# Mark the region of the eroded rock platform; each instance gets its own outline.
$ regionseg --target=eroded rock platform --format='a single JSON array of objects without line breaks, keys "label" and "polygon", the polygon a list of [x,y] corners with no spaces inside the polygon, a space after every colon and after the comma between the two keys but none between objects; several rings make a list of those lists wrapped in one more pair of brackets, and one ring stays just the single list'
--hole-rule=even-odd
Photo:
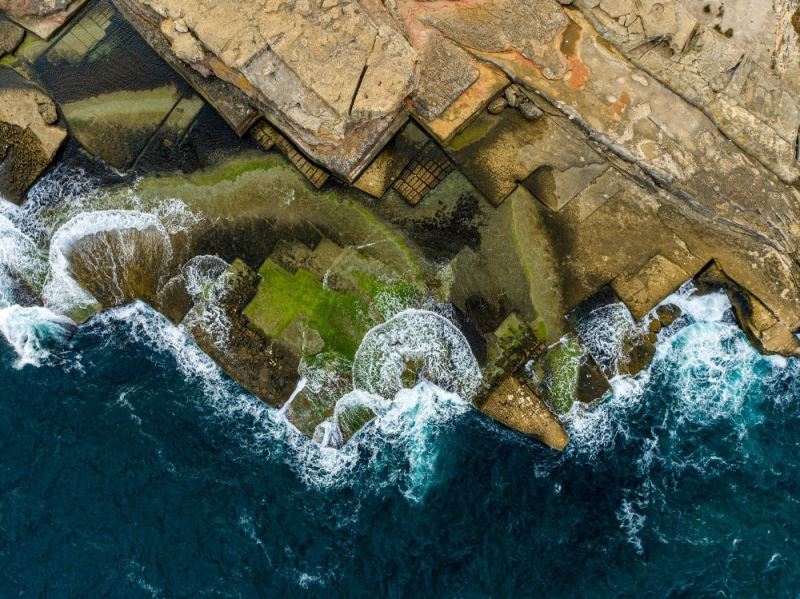
[{"label": "eroded rock platform", "polygon": [[[578,400],[591,403],[607,391],[607,377],[641,370],[652,356],[654,336],[672,320],[651,310],[688,280],[727,292],[743,329],[759,350],[800,356],[800,206],[798,144],[800,126],[799,9],[791,0],[778,0],[752,20],[743,3],[720,1],[704,6],[689,0],[540,0],[434,1],[311,0],[254,2],[161,0],[103,1],[6,6],[6,64],[44,84],[58,104],[69,131],[85,150],[124,172],[149,174],[160,163],[218,171],[219,158],[173,161],[188,145],[205,146],[221,130],[211,117],[224,121],[236,137],[227,156],[267,151],[269,167],[257,160],[221,184],[211,173],[213,197],[231,195],[217,230],[207,229],[208,252],[246,258],[225,275],[248,288],[229,297],[222,286],[199,301],[180,288],[129,294],[155,304],[177,322],[187,317],[197,341],[245,386],[276,406],[283,405],[295,371],[313,362],[331,374],[326,383],[305,388],[288,414],[309,436],[333,415],[332,399],[318,390],[347,388],[347,366],[365,332],[402,308],[437,307],[457,323],[480,362],[485,382],[475,401],[493,418],[561,449],[566,441],[558,420]],[[646,317],[648,323],[623,342],[629,362],[613,370],[591,353],[575,315],[598,309],[618,311],[622,329]],[[88,73],[99,64],[126,65],[126,51],[148,56],[147,78],[131,77],[124,87],[109,81],[90,95],[52,84],[65,71],[96,86]],[[240,349],[223,357],[201,316],[222,313],[237,327]],[[204,205],[197,182],[149,183],[154,191]],[[290,368],[271,381],[261,375],[252,357],[263,351]],[[18,187],[24,190],[54,156],[55,140]],[[267,206],[260,176],[285,204]],[[58,34],[38,27],[78,14]],[[410,363],[409,377],[423,374]],[[22,42],[19,25],[30,31]]]}]

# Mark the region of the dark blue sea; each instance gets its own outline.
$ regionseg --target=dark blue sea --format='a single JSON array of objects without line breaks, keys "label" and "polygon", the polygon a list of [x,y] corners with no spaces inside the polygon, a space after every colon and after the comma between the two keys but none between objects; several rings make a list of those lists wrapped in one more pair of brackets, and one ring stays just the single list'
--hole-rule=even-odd
[{"label": "dark blue sea", "polygon": [[403,394],[392,411],[375,421],[341,452],[321,448],[295,432],[273,411],[232,383],[174,327],[141,303],[94,317],[70,338],[54,324],[33,320],[21,335],[6,323],[4,332],[17,348],[0,340],[0,592],[2,597],[369,597],[796,597],[800,591],[800,476],[800,363],[756,354],[715,296],[693,299],[681,326],[663,334],[652,366],[635,379],[617,378],[613,392],[594,410],[574,410],[567,425],[573,441],[561,455],[493,423],[456,397],[425,384]]}]

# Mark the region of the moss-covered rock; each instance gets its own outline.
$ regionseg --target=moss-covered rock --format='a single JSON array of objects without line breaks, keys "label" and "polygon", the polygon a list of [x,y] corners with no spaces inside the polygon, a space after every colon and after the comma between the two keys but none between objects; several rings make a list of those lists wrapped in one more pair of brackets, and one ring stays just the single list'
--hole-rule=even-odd
[{"label": "moss-covered rock", "polygon": [[293,274],[279,266],[271,260],[266,260],[258,271],[262,280],[254,297],[244,310],[244,314],[250,323],[271,338],[278,338],[292,323],[301,318],[319,334],[327,350],[334,351],[352,359],[362,337],[373,324],[368,317],[368,305],[354,294],[334,291],[325,288],[321,282],[308,271],[300,270]]},{"label": "moss-covered rock", "polygon": [[575,337],[567,336],[547,351],[541,359],[541,367],[544,371],[543,382],[544,398],[557,413],[563,414],[569,411],[577,397],[579,374],[583,354],[583,350]]},{"label": "moss-covered rock", "polygon": [[298,360],[261,333],[251,328],[241,312],[255,293],[259,276],[241,261],[237,260],[214,282],[207,292],[198,296],[193,307],[184,319],[183,324],[202,350],[208,354],[237,382],[271,405],[278,407],[285,402],[298,379]]}]

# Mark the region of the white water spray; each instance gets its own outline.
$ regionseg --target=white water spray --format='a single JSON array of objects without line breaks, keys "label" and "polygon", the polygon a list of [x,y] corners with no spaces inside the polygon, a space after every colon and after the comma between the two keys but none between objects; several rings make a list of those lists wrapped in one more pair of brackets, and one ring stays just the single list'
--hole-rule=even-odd
[{"label": "white water spray", "polygon": [[302,391],[305,387],[307,383],[307,379],[303,377],[299,379],[299,380],[295,388],[288,399],[281,407],[278,412],[278,415],[285,418],[288,410],[293,402],[296,398]]}]

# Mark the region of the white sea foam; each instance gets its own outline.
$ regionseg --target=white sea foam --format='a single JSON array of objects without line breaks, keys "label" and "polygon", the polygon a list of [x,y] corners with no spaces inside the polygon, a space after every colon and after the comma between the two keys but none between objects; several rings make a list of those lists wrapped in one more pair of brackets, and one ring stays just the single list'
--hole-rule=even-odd
[{"label": "white sea foam", "polygon": [[[684,423],[705,426],[718,419],[730,419],[740,415],[749,390],[761,375],[754,366],[759,360],[771,362],[774,367],[786,366],[784,358],[759,356],[736,325],[728,323],[730,304],[725,293],[697,295],[693,286],[689,283],[662,303],[677,305],[688,320],[683,327],[660,338],[651,367],[634,377],[616,376],[611,379],[612,393],[599,405],[588,407],[577,402],[566,418],[571,438],[570,449],[591,457],[610,447],[620,438],[629,438],[645,391],[654,373],[669,377],[668,383],[676,392],[677,400],[666,406],[667,414],[676,428]],[[621,316],[617,308],[598,314],[591,321],[597,328],[582,332],[581,338],[586,337],[595,357],[612,357],[620,350],[619,330],[631,329],[631,321]]]},{"label": "white sea foam", "polygon": [[687,327],[668,339],[657,348],[656,358],[662,367],[671,369],[671,382],[677,387],[679,404],[675,406],[678,417],[702,425],[716,419],[733,417],[741,411],[749,390],[759,376],[753,369],[753,364],[760,358],[737,326],[716,321],[696,324]]},{"label": "white sea foam", "polygon": [[480,369],[467,341],[459,330],[447,319],[431,311],[411,309],[402,312],[370,330],[365,336],[356,353],[353,366],[354,387],[384,397],[392,397],[404,387],[403,378],[407,365],[414,364],[423,376],[434,383],[467,399],[472,398],[480,384]]},{"label": "white sea foam", "polygon": [[25,202],[15,211],[11,218],[24,232],[45,246],[49,238],[62,223],[70,217],[85,210],[99,198],[98,184],[81,169],[58,165],[45,175],[29,190]]},{"label": "white sea foam", "polygon": [[635,377],[617,377],[611,380],[612,392],[600,404],[587,405],[576,401],[563,420],[569,429],[570,441],[567,452],[580,454],[593,460],[599,452],[607,450],[612,447],[619,438],[630,438],[630,417],[639,404],[649,379],[649,374],[645,372]]},{"label": "white sea foam", "polygon": [[323,448],[330,449],[339,449],[344,445],[344,440],[340,429],[336,422],[332,419],[327,419],[316,426],[311,440]]},{"label": "white sea foam", "polygon": [[32,238],[23,232],[9,218],[0,213],[0,306],[13,304],[17,299],[14,292],[16,281],[23,282],[34,290],[40,285],[46,271],[46,262],[43,254]]},{"label": "white sea foam", "polygon": [[362,407],[370,409],[377,415],[385,414],[389,407],[389,402],[382,397],[360,390],[354,390],[340,398],[337,402],[334,409],[334,419],[338,422],[345,411],[353,408]]},{"label": "white sea foam", "polygon": [[[724,293],[698,295],[690,284],[663,302],[679,306],[685,317],[678,326],[661,335],[651,366],[635,377],[619,376],[612,379],[612,392],[604,402],[590,408],[577,403],[567,417],[571,441],[566,453],[567,458],[594,462],[600,453],[616,449],[624,456],[630,451],[635,483],[623,489],[623,498],[616,515],[626,539],[640,554],[644,552],[643,530],[648,526],[648,515],[665,508],[668,486],[689,470],[712,480],[733,464],[719,456],[713,439],[740,442],[742,454],[746,455],[746,441],[752,426],[764,417],[754,404],[780,370],[795,365],[783,358],[759,355],[730,317],[730,303]],[[712,431],[710,442],[696,443],[696,433],[702,430]],[[658,531],[651,526],[647,533],[658,536]]]},{"label": "white sea foam", "polygon": [[665,299],[660,305],[674,305],[680,308],[682,314],[686,315],[694,322],[723,322],[730,313],[732,308],[727,295],[723,290],[701,295],[697,295],[695,284],[691,281],[682,286],[679,290]]},{"label": "white sea foam", "polygon": [[643,547],[640,535],[646,521],[646,516],[641,512],[642,506],[631,500],[625,499],[622,502],[616,514],[620,527],[624,532],[628,541],[632,544],[640,555],[643,554]]},{"label": "white sea foam", "polygon": [[601,306],[593,310],[579,322],[576,328],[580,339],[583,346],[608,377],[618,376],[620,366],[626,358],[624,348],[627,340],[634,342],[644,334],[644,328],[641,323],[636,322],[627,308],[623,303],[619,302]]},{"label": "white sea foam", "polygon": [[150,348],[155,352],[167,353],[175,359],[179,372],[188,380],[201,382],[208,399],[215,402],[224,402],[227,397],[236,397],[235,385],[226,379],[216,363],[196,346],[182,327],[173,325],[163,316],[145,303],[137,301],[130,304],[105,311],[93,319],[93,323],[102,330],[109,330],[113,336],[121,323],[126,325],[133,340]]},{"label": "white sea foam", "polygon": [[384,473],[379,478],[385,480],[387,484],[396,484],[410,500],[417,501],[423,498],[435,477],[438,457],[437,436],[449,427],[453,418],[471,409],[469,404],[456,394],[450,393],[428,382],[422,382],[412,388],[399,391],[392,401],[361,395],[358,400],[366,399],[378,415],[340,450],[322,446],[312,441],[291,427],[287,427],[285,438],[291,449],[287,454],[287,460],[309,486],[324,488],[344,484],[351,480],[356,467],[363,467]]},{"label": "white sea foam", "polygon": [[208,289],[209,284],[213,283],[229,266],[227,262],[220,258],[212,255],[200,255],[192,258],[181,267],[181,272],[184,278],[186,290],[192,299],[196,299],[201,294]]},{"label": "white sea foam", "polygon": [[14,364],[14,368],[21,368],[26,365],[39,366],[50,356],[51,350],[65,344],[75,326],[69,318],[55,314],[48,309],[37,306],[25,307],[16,304],[0,308],[0,332],[15,351],[18,357]]},{"label": "white sea foam", "polygon": [[[67,255],[71,247],[78,241],[92,235],[112,231],[136,230],[141,231],[151,228],[161,232],[165,258],[171,256],[172,249],[166,229],[156,215],[130,210],[106,210],[80,213],[72,218],[58,229],[51,239],[49,253],[49,272],[43,291],[43,301],[48,308],[61,313],[68,313],[76,309],[83,309],[96,303],[95,299],[76,282],[70,273]],[[117,257],[117,262],[124,262],[124,257]],[[126,257],[131,261],[135,260],[135,255]],[[136,248],[129,248],[133,253]]]}]

